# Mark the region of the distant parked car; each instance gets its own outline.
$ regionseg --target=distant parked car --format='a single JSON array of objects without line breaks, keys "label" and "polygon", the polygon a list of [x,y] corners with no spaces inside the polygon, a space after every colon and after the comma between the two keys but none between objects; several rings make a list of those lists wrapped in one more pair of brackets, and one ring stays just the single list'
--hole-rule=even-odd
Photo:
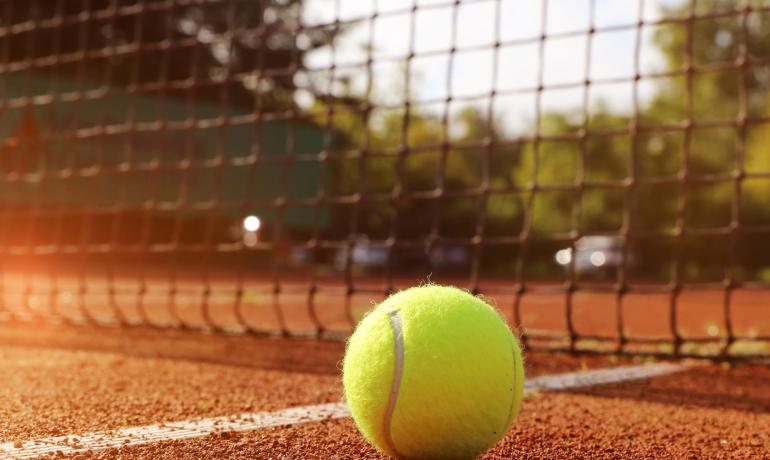
[{"label": "distant parked car", "polygon": [[[574,257],[574,265],[576,273],[581,274],[608,276],[612,275],[622,266],[623,246],[623,238],[615,236],[585,236],[575,242],[574,251],[570,248],[565,248],[557,251],[554,258],[557,264],[568,268]],[[635,260],[632,251],[627,251],[626,267],[631,266]]]},{"label": "distant parked car", "polygon": [[442,244],[434,246],[428,251],[421,247],[394,247],[389,255],[389,248],[382,243],[372,243],[366,235],[358,235],[351,251],[347,246],[337,251],[334,260],[334,268],[340,271],[344,270],[349,258],[351,266],[356,270],[375,271],[386,269],[389,257],[392,268],[402,271],[430,272],[431,270],[452,271],[460,270],[468,266],[470,257],[468,249],[463,246]]},{"label": "distant parked car", "polygon": [[446,270],[450,271],[467,269],[470,262],[470,256],[467,247],[456,245],[439,245],[432,248],[428,256],[430,267],[441,270]]},{"label": "distant parked car", "polygon": [[382,269],[387,265],[388,252],[388,248],[384,246],[372,244],[367,236],[361,235],[356,238],[351,254],[347,247],[339,250],[336,255],[334,261],[334,268],[341,271],[345,269],[349,254],[351,266],[361,269],[368,270],[375,270]]}]

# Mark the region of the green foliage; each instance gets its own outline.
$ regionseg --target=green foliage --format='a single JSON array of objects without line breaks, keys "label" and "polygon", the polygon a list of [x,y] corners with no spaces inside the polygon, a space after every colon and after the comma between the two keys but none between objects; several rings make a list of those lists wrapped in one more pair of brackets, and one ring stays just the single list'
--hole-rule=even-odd
[{"label": "green foliage", "polygon": [[[396,210],[386,198],[399,191],[403,198],[398,202],[399,236],[423,235],[437,226],[456,232],[472,233],[475,222],[474,214],[481,204],[471,199],[434,199],[429,194],[443,190],[472,193],[487,183],[487,187],[509,188],[514,185],[513,172],[519,161],[518,146],[494,144],[501,130],[495,121],[490,122],[482,113],[472,108],[463,109],[450,123],[446,123],[438,116],[413,110],[407,116],[402,112],[393,112],[380,116],[362,116],[359,111],[336,108],[332,122],[336,130],[342,133],[332,153],[335,165],[333,186],[335,194],[362,196],[357,208],[359,231],[371,234],[388,234],[382,225],[392,223]],[[492,219],[485,224],[496,228],[504,225],[514,213],[509,205],[502,207],[498,218],[496,205],[488,214]],[[345,209],[338,216],[338,222],[347,223],[353,214],[353,209]]]},{"label": "green foliage", "polygon": [[[472,235],[480,205],[484,216],[484,232],[488,235],[518,235],[528,221],[534,234],[617,232],[625,222],[643,231],[670,235],[680,224],[690,228],[719,228],[731,225],[737,203],[742,224],[770,224],[770,179],[746,177],[736,189],[734,176],[743,168],[748,173],[770,173],[770,123],[748,123],[744,130],[739,121],[770,117],[770,73],[765,65],[753,65],[752,60],[770,58],[770,14],[754,11],[744,21],[741,15],[697,18],[691,22],[672,22],[656,27],[653,41],[672,76],[656,79],[656,94],[639,111],[639,130],[632,130],[632,115],[614,113],[602,103],[591,107],[587,121],[573,113],[552,112],[542,114],[539,123],[540,138],[506,139],[499,120],[490,120],[481,112],[470,107],[458,114],[448,128],[437,115],[412,110],[407,119],[402,112],[352,123],[343,116],[335,118],[335,125],[347,141],[339,148],[350,148],[351,164],[337,171],[337,191],[342,194],[363,193],[421,192],[477,190],[486,184],[491,192],[483,202],[441,199],[398,200],[400,222],[407,221],[416,236],[436,228],[440,205],[441,229],[463,228]],[[363,205],[361,231],[372,229],[384,219],[368,220],[370,214],[383,216],[382,205]],[[666,9],[663,16],[678,17],[689,14],[689,2]],[[706,0],[697,2],[697,15],[719,7],[720,1]],[[671,251],[663,246],[649,250],[667,256]],[[387,220],[394,218],[396,209],[388,208]],[[744,59],[750,64],[743,67],[731,65]],[[368,144],[362,146],[363,133],[368,131]],[[692,265],[706,263],[693,255]],[[693,254],[708,250],[699,246],[692,249]]]}]

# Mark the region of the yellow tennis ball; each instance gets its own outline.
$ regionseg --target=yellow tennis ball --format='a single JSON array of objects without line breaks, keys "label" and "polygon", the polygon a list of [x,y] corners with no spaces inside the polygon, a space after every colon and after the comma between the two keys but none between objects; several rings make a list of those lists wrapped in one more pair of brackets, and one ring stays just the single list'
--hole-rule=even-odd
[{"label": "yellow tennis ball", "polygon": [[516,339],[497,312],[481,299],[457,288],[434,285],[427,285],[398,292],[373,309],[359,324],[348,342],[343,368],[345,396],[355,422],[366,439],[383,452],[395,458],[474,458],[499,441],[519,412],[524,383],[524,370],[520,348]]}]

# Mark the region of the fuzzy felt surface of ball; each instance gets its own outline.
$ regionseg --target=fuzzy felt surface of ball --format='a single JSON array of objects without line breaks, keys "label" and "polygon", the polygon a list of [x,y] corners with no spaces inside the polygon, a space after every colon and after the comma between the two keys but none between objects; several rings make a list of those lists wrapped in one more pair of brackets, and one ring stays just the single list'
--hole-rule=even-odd
[{"label": "fuzzy felt surface of ball", "polygon": [[407,289],[394,294],[378,305],[363,318],[348,341],[343,367],[345,397],[355,422],[364,437],[382,452],[399,459],[474,458],[498,442],[506,433],[519,411],[524,387],[524,367],[519,343],[498,312],[483,300],[463,290],[447,286],[427,285]]}]

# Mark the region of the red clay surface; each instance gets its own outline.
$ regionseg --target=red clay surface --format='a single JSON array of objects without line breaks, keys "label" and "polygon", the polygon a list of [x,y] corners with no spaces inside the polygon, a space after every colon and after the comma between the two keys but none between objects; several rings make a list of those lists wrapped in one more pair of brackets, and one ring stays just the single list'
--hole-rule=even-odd
[{"label": "red clay surface", "polygon": [[[734,458],[757,459],[770,457],[770,370],[762,368],[724,369],[712,367],[681,375],[591,389],[580,393],[540,394],[526,400],[520,417],[502,442],[484,455],[485,459],[668,458]],[[379,454],[359,436],[350,418],[240,434],[224,433],[190,441],[165,443],[100,452],[92,457],[106,459],[197,458],[204,452],[212,458],[386,458]]]},{"label": "red clay surface", "polygon": [[[119,331],[114,329],[13,325],[0,325],[0,375],[4,376],[0,391],[0,441],[19,441],[37,437],[55,436],[200,417],[275,410],[288,407],[341,401],[342,395],[338,366],[344,352],[343,344],[334,342],[279,340],[146,330]],[[568,356],[533,354],[526,359],[530,375],[549,374],[590,367],[608,366],[608,358],[596,356],[578,360]]]},{"label": "red clay surface", "polygon": [[[0,326],[0,375],[5,376],[0,389],[0,441],[20,441],[38,437],[99,431],[134,425],[281,408],[341,400],[342,395],[337,365],[343,353],[341,344],[332,342],[292,341],[151,330],[128,330],[18,325]],[[503,441],[484,458],[770,458],[770,368],[761,366],[729,366],[707,365],[675,375],[563,393],[537,393],[525,401],[520,418]],[[381,458],[360,436],[349,419],[344,419],[237,434],[225,433],[197,439],[81,454],[81,458],[149,459],[156,458]],[[528,376],[611,366],[630,362],[610,357],[577,357],[529,352],[526,356]]]},{"label": "red clay surface", "polygon": [[[46,274],[7,273],[3,274],[2,306],[10,313],[24,317],[30,316],[76,318],[88,316],[105,321],[125,320],[130,323],[162,326],[181,324],[194,328],[211,327],[230,328],[245,326],[261,332],[312,335],[321,330],[342,336],[348,334],[357,320],[375,303],[384,299],[385,285],[381,278],[353,278],[352,285],[358,290],[348,295],[346,281],[340,277],[318,279],[316,290],[311,297],[309,279],[281,278],[280,293],[275,293],[269,280],[245,280],[240,287],[243,293],[239,300],[236,294],[240,284],[234,278],[210,278],[206,286],[201,277],[180,278],[171,283],[169,278],[158,275],[154,277],[127,276],[111,279],[91,273],[85,281],[73,276],[59,276],[55,280]],[[732,293],[728,319],[724,309],[724,291],[717,289],[683,290],[677,299],[673,325],[671,319],[671,293],[630,293],[623,296],[621,303],[614,292],[599,292],[611,288],[606,284],[589,286],[594,290],[577,292],[572,296],[571,321],[575,336],[588,338],[584,342],[589,348],[597,346],[594,336],[611,342],[622,336],[631,340],[659,340],[672,342],[674,329],[684,341],[712,340],[717,350],[731,326],[733,336],[745,339],[734,343],[732,351],[770,356],[770,290],[737,290]],[[549,337],[552,342],[563,345],[569,337],[567,296],[554,285],[531,285],[533,290],[521,298],[518,323],[515,314],[516,297],[513,282],[487,281],[479,286],[483,295],[505,315],[510,323],[533,336]],[[395,288],[407,287],[426,281],[415,279],[397,279]],[[651,351],[670,352],[671,348],[656,343]],[[467,287],[467,279],[447,280],[460,287]]]},{"label": "red clay surface", "polygon": [[[34,438],[108,430],[131,426],[339,401],[342,397],[339,368],[345,345],[339,341],[272,339],[165,329],[53,326],[51,317],[77,318],[85,314],[101,319],[165,326],[180,320],[190,327],[238,325],[235,279],[211,279],[208,294],[201,279],[180,279],[172,287],[167,279],[128,277],[114,279],[62,277],[5,273],[0,310],[32,321],[0,323],[0,442],[22,441]],[[578,392],[536,394],[525,402],[521,416],[502,443],[485,455],[490,458],[770,458],[770,368],[756,365],[731,368],[712,365],[649,381],[598,387]],[[171,442],[84,454],[82,458],[378,458],[378,454],[362,439],[349,419],[234,434],[228,433],[187,441]],[[308,281],[282,279],[280,295],[264,280],[245,283],[240,306],[244,324],[260,331],[313,334],[320,328],[345,335],[371,304],[382,299],[384,285],[373,280],[355,280],[357,291],[347,296],[344,281],[322,282],[309,304]],[[677,329],[683,338],[721,338],[726,332],[722,291],[683,291],[677,305]],[[623,334],[631,337],[671,339],[669,294],[629,294],[622,300]],[[573,330],[580,335],[618,337],[617,300],[614,293],[577,292],[572,299]],[[522,297],[520,326],[529,332],[564,337],[568,334],[565,295],[561,293],[532,292]],[[770,293],[763,291],[735,291],[732,300],[733,333],[747,337],[770,336]],[[531,376],[620,365],[632,361],[611,356],[576,357],[527,351],[527,374]],[[483,294],[513,323],[514,292],[511,283],[493,282],[481,285]],[[770,355],[769,343],[758,341],[749,352]],[[398,280],[396,288],[418,284],[421,280]]]}]

